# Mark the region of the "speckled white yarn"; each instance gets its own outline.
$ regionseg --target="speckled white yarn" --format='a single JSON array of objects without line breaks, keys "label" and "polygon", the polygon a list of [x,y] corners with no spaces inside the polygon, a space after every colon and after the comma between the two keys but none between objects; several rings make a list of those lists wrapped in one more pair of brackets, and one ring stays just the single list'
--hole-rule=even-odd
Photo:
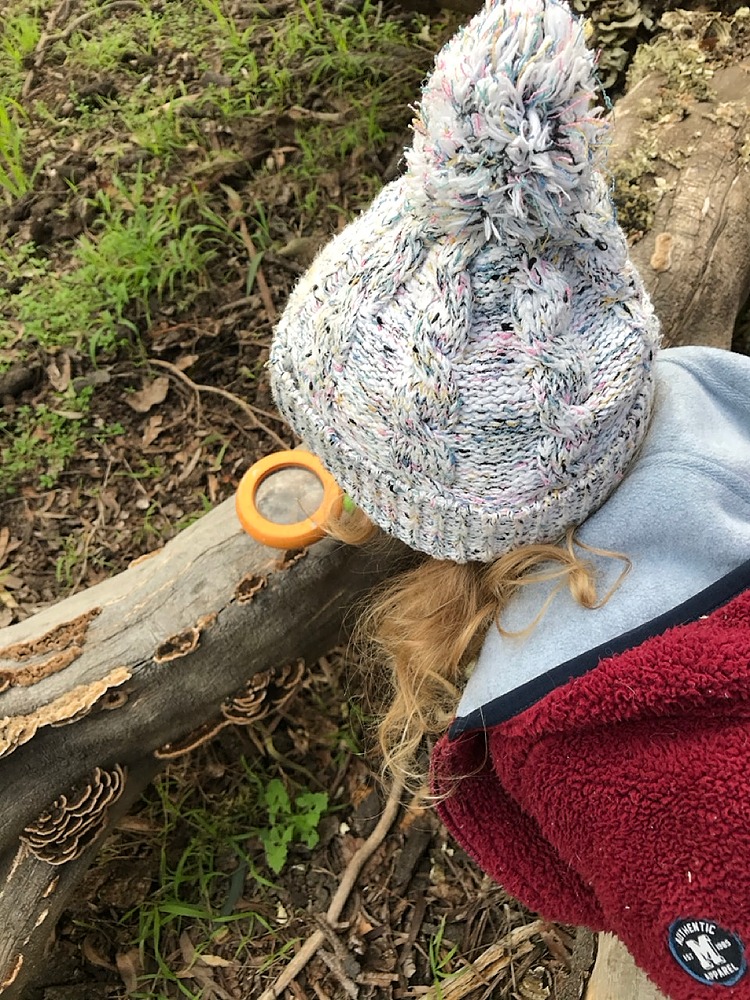
[{"label": "speckled white yarn", "polygon": [[577,192],[590,185],[593,161],[605,135],[599,108],[590,105],[596,89],[593,56],[586,48],[582,26],[562,3],[539,0],[515,0],[504,5],[494,4],[454,38],[437,57],[435,69],[424,88],[413,146],[406,154],[410,179],[409,190],[412,207],[435,213],[439,230],[461,229],[473,221],[483,220],[489,238],[495,216],[502,216],[501,232],[526,240],[564,233],[578,204]]},{"label": "speckled white yarn", "polygon": [[597,508],[621,479],[646,430],[653,397],[652,364],[659,326],[634,268],[597,165],[605,127],[590,105],[595,90],[594,59],[585,47],[581,25],[561,0],[491,1],[442,51],[424,92],[406,176],[385,187],[370,208],[324,249],[292,294],[273,341],[270,364],[273,389],[280,410],[344,488],[376,523],[417,550],[454,561],[489,560],[523,543],[554,540]]}]

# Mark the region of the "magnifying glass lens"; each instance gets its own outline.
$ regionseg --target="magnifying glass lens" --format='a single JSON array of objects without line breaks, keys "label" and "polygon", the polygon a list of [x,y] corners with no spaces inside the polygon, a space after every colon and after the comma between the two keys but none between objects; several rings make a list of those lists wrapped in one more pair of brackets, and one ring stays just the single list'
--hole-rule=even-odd
[{"label": "magnifying glass lens", "polygon": [[341,502],[341,491],[331,476],[316,457],[300,448],[268,455],[257,462],[241,478],[236,497],[236,509],[242,527],[259,542],[278,548],[293,548],[307,546],[324,537],[326,524],[331,514]]},{"label": "magnifying glass lens", "polygon": [[318,476],[309,469],[298,467],[288,467],[271,473],[258,486],[255,496],[255,505],[259,513],[269,521],[280,525],[295,524],[308,518],[320,507],[324,497],[324,488]]}]

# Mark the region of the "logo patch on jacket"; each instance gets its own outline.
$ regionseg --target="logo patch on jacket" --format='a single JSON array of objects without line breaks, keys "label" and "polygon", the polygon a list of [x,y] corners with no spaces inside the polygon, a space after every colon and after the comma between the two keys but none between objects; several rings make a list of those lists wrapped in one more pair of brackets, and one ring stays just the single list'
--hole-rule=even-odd
[{"label": "logo patch on jacket", "polygon": [[732,986],[747,972],[744,944],[738,935],[720,926],[713,921],[704,919],[683,918],[675,921],[669,926],[669,948],[680,967],[691,976],[703,984]]}]

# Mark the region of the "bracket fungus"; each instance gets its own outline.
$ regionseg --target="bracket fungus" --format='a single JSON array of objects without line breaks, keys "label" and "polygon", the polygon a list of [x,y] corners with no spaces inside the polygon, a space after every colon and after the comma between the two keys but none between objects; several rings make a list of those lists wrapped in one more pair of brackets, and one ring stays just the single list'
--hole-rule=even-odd
[{"label": "bracket fungus", "polygon": [[241,579],[235,590],[235,599],[241,604],[251,601],[259,591],[263,589],[267,584],[267,577],[256,574],[250,574]]},{"label": "bracket fungus", "polygon": [[93,608],[76,618],[58,625],[44,634],[26,642],[15,643],[0,650],[0,662],[9,660],[12,665],[0,667],[0,693],[11,686],[30,687],[46,677],[67,667],[82,654],[90,622],[100,614],[101,608]]},{"label": "bracket fungus", "polygon": [[49,808],[23,830],[20,839],[35,857],[52,865],[61,865],[78,857],[95,840],[106,825],[109,808],[121,797],[126,781],[126,770],[118,764],[110,769],[96,768],[90,778],[73,790],[58,797]]},{"label": "bracket fungus", "polygon": [[20,746],[30,741],[41,728],[48,727],[57,727],[74,723],[85,717],[107,692],[118,687],[131,678],[131,672],[127,667],[121,666],[110,671],[106,676],[88,684],[77,685],[58,697],[27,714],[12,716],[0,717],[0,758],[12,753]]},{"label": "bracket fungus", "polygon": [[169,760],[180,756],[202,745],[215,736],[223,729],[231,725],[252,726],[284,708],[301,687],[306,671],[304,660],[300,659],[279,669],[260,671],[254,674],[243,691],[221,706],[222,718],[207,722],[183,737],[173,740],[154,751],[154,755],[159,759]]},{"label": "bracket fungus", "polygon": [[222,705],[222,712],[228,723],[239,725],[251,725],[264,719],[272,712],[281,710],[297,692],[302,683],[306,670],[304,660],[299,659],[280,668],[256,673],[251,679],[244,690]]},{"label": "bracket fungus", "polygon": [[157,648],[153,657],[154,663],[161,664],[182,658],[195,651],[205,630],[213,624],[217,617],[217,613],[210,613],[200,617],[196,624],[164,640]]}]

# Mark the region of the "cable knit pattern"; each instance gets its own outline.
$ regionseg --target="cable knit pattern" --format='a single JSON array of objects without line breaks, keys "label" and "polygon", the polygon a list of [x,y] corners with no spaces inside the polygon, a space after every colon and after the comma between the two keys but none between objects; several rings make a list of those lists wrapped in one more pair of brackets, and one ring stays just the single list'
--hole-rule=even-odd
[{"label": "cable knit pattern", "polygon": [[585,48],[582,26],[561,0],[491,1],[441,52],[424,90],[406,175],[386,186],[368,210],[329,243],[296,288],[275,333],[270,362],[273,391],[280,410],[341,485],[376,523],[414,548],[443,559],[488,561],[523,543],[555,540],[599,506],[621,479],[646,430],[653,397],[652,364],[659,326],[633,265],[598,166],[607,130],[592,102],[596,89],[594,56]]}]

